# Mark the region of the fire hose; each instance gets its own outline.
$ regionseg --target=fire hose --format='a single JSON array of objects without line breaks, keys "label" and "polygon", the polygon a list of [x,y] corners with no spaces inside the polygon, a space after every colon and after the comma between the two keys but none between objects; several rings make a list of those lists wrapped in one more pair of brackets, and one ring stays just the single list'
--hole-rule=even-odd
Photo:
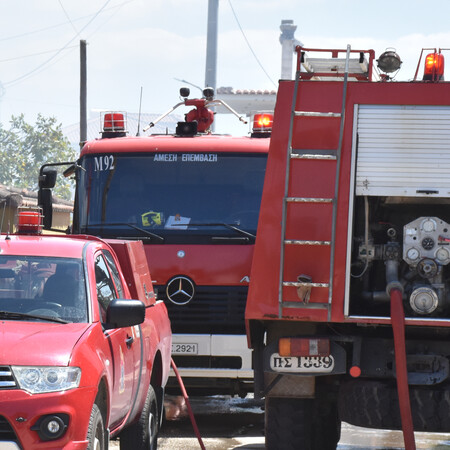
[{"label": "fire hose", "polygon": [[171,365],[173,370],[175,374],[187,406],[188,411],[189,415],[194,431],[199,443],[202,450],[206,450],[202,440],[195,418],[191,407],[188,395],[181,377],[176,366],[175,362],[171,358]]},{"label": "fire hose", "polygon": [[395,261],[387,261],[386,268],[387,282],[388,280],[387,291],[390,295],[391,313],[391,320],[393,331],[397,389],[401,422],[404,442],[406,450],[416,450],[414,431],[409,393],[406,354],[404,313],[402,298],[403,288],[397,278],[397,273],[398,263]]}]

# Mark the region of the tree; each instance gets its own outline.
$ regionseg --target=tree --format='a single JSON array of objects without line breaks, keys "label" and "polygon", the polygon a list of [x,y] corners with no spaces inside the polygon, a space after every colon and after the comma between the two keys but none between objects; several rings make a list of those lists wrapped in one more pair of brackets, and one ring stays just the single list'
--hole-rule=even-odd
[{"label": "tree", "polygon": [[[70,145],[55,117],[44,117],[39,113],[35,125],[31,125],[26,122],[23,114],[16,116],[12,116],[9,130],[4,129],[0,123],[0,184],[37,191],[39,170],[43,164],[52,162],[75,161],[77,153]],[[54,194],[66,199],[71,198],[72,181],[60,176],[54,190]]]}]

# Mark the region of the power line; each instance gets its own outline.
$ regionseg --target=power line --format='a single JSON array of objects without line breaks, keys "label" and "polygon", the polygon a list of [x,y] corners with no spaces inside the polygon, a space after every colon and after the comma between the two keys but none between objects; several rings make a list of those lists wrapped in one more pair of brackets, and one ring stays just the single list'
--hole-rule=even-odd
[{"label": "power line", "polygon": [[79,33],[70,17],[67,12],[62,3],[61,0],[58,0],[59,3],[66,17],[72,26],[72,27],[77,35],[79,34]]},{"label": "power line", "polygon": [[[88,39],[89,38],[99,31],[100,27],[101,28],[114,17],[125,4],[136,0],[129,0],[125,2],[124,2],[119,5],[115,6],[116,10],[101,24],[91,33],[88,35]],[[114,8],[110,8],[108,9],[112,9]]]},{"label": "power line", "polygon": [[30,71],[19,77],[15,79],[8,82],[4,83],[4,86],[11,86],[18,83],[24,79],[29,77],[41,69],[54,59],[64,50],[68,47],[70,43],[79,36],[81,32],[89,26],[104,9],[108,4],[112,0],[107,0],[104,4],[97,12],[77,34],[72,38],[52,56],[48,59]]},{"label": "power line", "polygon": [[231,9],[238,26],[243,36],[243,37],[255,59],[267,77],[275,87],[277,86],[266,71],[251,46],[238,19],[230,0],[228,0]]},{"label": "power line", "polygon": [[[88,15],[82,16],[75,19],[48,26],[48,27],[41,28],[23,33],[15,35],[8,36],[0,38],[0,42],[10,40],[16,39],[39,33],[64,26],[71,22],[77,22],[93,16],[93,13]],[[116,5],[105,9],[104,12],[115,9],[117,9],[128,3],[135,1],[136,0],[128,0]]]},{"label": "power line", "polygon": [[[0,60],[0,63],[12,61],[26,58],[54,52],[58,51],[60,49],[52,49],[54,50],[50,50],[29,54]],[[76,45],[73,45],[65,48],[68,50],[69,49],[77,48],[80,46]]]}]

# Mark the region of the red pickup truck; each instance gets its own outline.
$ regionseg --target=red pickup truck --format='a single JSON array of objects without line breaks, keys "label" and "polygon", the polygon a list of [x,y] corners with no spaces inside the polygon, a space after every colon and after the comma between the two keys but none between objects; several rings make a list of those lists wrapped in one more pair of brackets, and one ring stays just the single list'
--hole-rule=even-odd
[{"label": "red pickup truck", "polygon": [[119,437],[121,449],[156,449],[158,431],[162,418],[164,390],[169,373],[171,357],[171,330],[166,308],[162,302],[156,301],[142,243],[117,240],[109,242],[88,236],[4,235],[0,236],[0,448],[15,449],[106,449],[110,439]]}]

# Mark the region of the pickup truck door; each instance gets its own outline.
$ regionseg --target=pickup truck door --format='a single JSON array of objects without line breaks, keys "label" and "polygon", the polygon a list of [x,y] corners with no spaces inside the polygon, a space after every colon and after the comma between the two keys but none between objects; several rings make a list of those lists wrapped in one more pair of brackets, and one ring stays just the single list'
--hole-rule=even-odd
[{"label": "pickup truck door", "polygon": [[[137,379],[140,360],[140,333],[136,331],[135,327],[125,327],[106,331],[105,336],[108,341],[111,354],[111,360],[113,376],[110,409],[110,417],[109,428],[115,428],[126,418],[134,402],[135,391],[137,387]],[[102,316],[102,321],[106,321],[106,310],[109,303],[114,299],[123,296],[123,289],[120,283],[120,277],[117,281],[113,270],[117,270],[113,260],[103,253],[96,255],[95,268],[97,291],[97,297],[99,304],[99,309]],[[111,268],[111,260],[113,265]]]}]

